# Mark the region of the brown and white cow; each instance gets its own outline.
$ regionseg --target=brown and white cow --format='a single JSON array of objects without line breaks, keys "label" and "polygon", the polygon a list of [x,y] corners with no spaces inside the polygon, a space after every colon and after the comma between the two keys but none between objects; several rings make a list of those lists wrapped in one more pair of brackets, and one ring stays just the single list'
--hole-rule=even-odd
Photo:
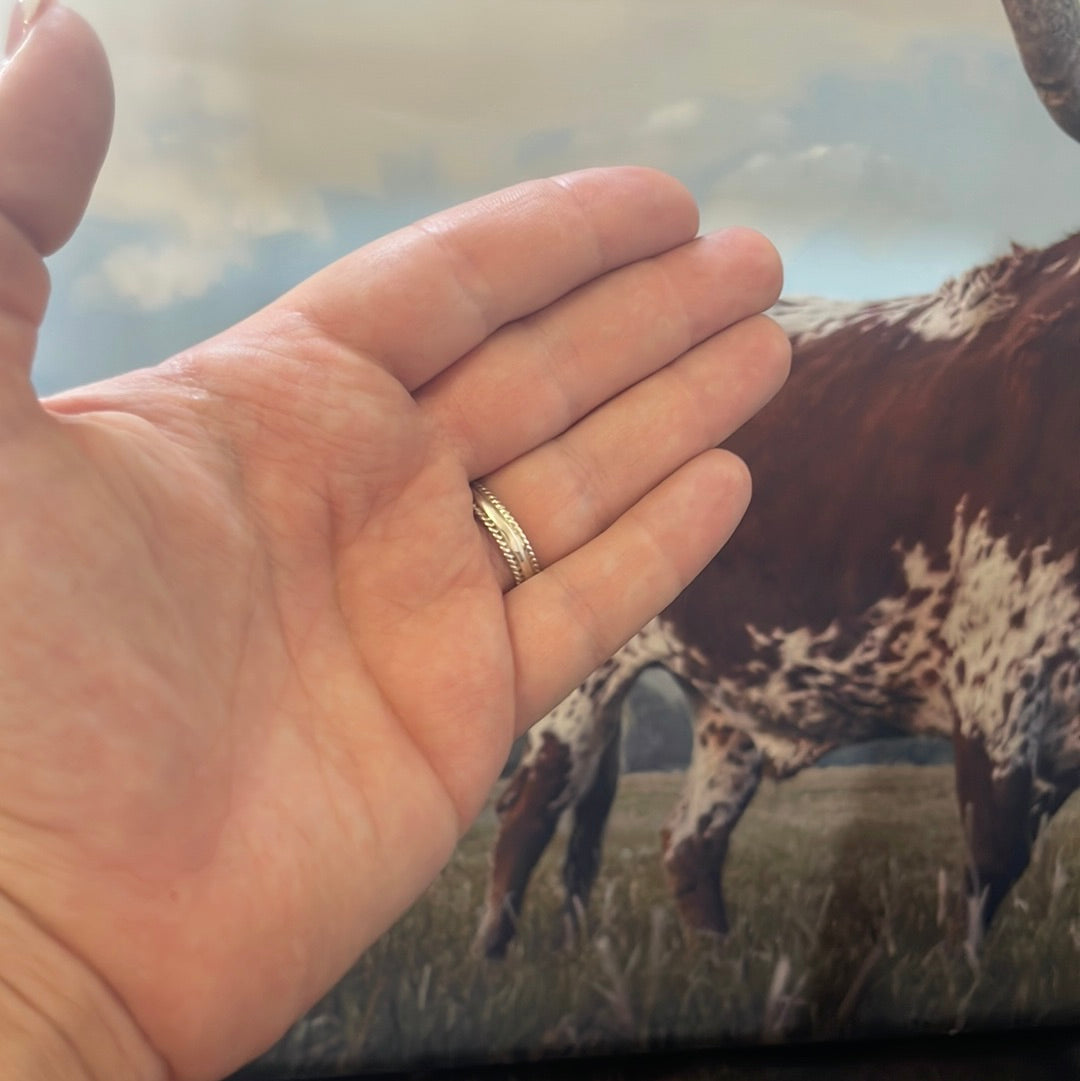
[{"label": "brown and white cow", "polygon": [[[680,911],[696,927],[722,933],[727,927],[720,877],[730,835],[765,773],[788,777],[838,745],[894,734],[938,733],[955,743],[957,796],[968,842],[971,947],[1026,866],[1037,830],[1080,784],[1080,237],[1079,233],[1046,250],[1020,250],[944,284],[935,294],[872,304],[784,301],[774,312],[794,341],[790,382],[768,408],[726,444],[748,462],[755,479],[755,500],[734,538],[683,595],[532,730],[528,749],[497,803],[501,822],[479,942],[489,956],[501,955],[513,935],[530,874],[564,812],[574,816],[563,875],[570,918],[583,906],[598,868],[603,829],[618,781],[619,710],[635,678],[649,666],[664,666],[684,684],[696,704],[694,749],[681,798],[663,831],[664,864]],[[1080,20],[1074,0],[1005,0],[1029,73],[1058,123],[1080,137],[1080,70],[1062,68],[1060,55],[1080,54]]]}]

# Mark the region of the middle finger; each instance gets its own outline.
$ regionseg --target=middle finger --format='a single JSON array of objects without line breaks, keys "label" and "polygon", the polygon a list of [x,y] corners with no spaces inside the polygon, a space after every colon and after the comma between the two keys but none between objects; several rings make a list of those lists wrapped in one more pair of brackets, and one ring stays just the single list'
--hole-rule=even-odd
[{"label": "middle finger", "polygon": [[786,378],[790,362],[790,343],[777,324],[763,315],[740,322],[698,346],[667,367],[603,405],[565,433],[486,476],[483,482],[510,508],[531,542],[541,567],[550,566],[604,531],[633,505],[684,464],[708,448],[723,442],[776,393]]},{"label": "middle finger", "polygon": [[418,391],[416,398],[436,427],[454,446],[470,476],[484,475],[568,429],[597,406],[661,368],[731,324],[771,306],[779,295],[782,275],[776,251],[766,239],[752,230],[736,228],[698,238],[676,249],[610,273],[582,287],[538,313],[508,325]]}]

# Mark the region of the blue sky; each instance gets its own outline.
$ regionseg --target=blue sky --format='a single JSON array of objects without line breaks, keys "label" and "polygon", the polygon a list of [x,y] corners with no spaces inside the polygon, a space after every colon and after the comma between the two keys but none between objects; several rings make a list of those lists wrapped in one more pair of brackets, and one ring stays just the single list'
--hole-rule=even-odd
[{"label": "blue sky", "polygon": [[198,0],[82,0],[75,5],[97,26],[114,61],[118,98],[115,145],[86,221],[73,243],[52,260],[54,295],[34,377],[42,393],[154,362],[240,319],[334,257],[421,214],[526,177],[599,163],[634,162],[662,167],[680,177],[700,199],[705,227],[747,223],[771,235],[786,259],[788,293],[868,298],[923,291],[1017,243],[1044,245],[1080,227],[1080,150],[1045,117],[1024,77],[998,5],[967,0],[849,0],[822,6],[786,0]]}]

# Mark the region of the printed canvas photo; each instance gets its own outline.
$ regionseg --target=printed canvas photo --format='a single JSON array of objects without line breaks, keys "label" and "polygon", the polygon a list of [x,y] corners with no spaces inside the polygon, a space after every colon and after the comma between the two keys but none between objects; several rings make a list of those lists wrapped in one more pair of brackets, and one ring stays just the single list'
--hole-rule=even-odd
[{"label": "printed canvas photo", "polygon": [[[736,534],[691,586],[520,740],[482,815],[432,888],[246,1076],[275,1077],[643,1050],[967,1032],[1076,1022],[1080,1015],[1080,602],[1080,73],[1063,66],[1080,47],[1077,5],[976,0],[721,0],[227,0],[83,0],[113,59],[119,105],[114,146],[82,231],[51,263],[53,298],[34,373],[42,395],[156,362],[236,322],[333,259],[421,216],[521,180],[604,163],[649,165],[676,175],[699,201],[702,232],[740,224],[766,233],[785,261],[785,293],[770,313],[793,342],[792,376],[778,397],[725,444],[750,466],[754,499]],[[644,463],[663,446],[626,445],[626,459]]]}]

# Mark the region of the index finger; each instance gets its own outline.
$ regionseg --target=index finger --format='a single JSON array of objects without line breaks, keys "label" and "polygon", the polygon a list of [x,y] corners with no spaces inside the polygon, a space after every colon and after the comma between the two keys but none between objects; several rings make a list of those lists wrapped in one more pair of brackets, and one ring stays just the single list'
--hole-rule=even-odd
[{"label": "index finger", "polygon": [[697,233],[698,214],[692,195],[672,177],[647,168],[619,167],[587,170],[520,184],[429,217],[361,248],[303,283],[276,302],[294,309],[334,341],[381,364],[413,391],[507,323],[539,310],[580,285],[608,271],[683,244]]}]

